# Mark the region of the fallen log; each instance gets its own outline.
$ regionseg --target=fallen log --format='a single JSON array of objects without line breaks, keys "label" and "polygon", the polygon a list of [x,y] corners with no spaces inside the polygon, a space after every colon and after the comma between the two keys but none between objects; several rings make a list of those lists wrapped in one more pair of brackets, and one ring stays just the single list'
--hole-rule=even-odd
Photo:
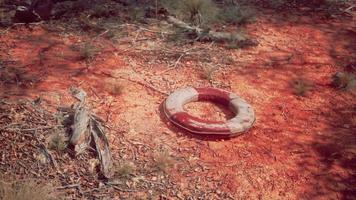
[{"label": "fallen log", "polygon": [[240,34],[236,33],[223,32],[219,32],[211,30],[207,30],[200,28],[196,26],[192,26],[172,16],[168,16],[167,21],[177,27],[188,31],[195,34],[198,40],[205,40],[218,41],[223,42],[221,41],[235,42],[243,44],[249,46],[257,45],[258,44],[256,40],[250,39]]}]

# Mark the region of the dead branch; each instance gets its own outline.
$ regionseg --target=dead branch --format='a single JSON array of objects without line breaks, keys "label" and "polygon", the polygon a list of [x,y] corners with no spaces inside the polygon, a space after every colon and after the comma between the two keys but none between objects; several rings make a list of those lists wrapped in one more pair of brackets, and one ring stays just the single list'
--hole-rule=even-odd
[{"label": "dead branch", "polygon": [[112,168],[113,168],[112,156],[110,151],[108,142],[103,129],[99,122],[92,118],[90,122],[90,128],[96,148],[98,154],[99,160],[102,164],[101,165],[101,170],[105,177],[111,177],[113,174]]},{"label": "dead branch", "polygon": [[[89,109],[85,107],[86,93],[82,90],[78,88],[71,88],[72,95],[80,101],[80,103],[75,105],[74,112],[73,133],[70,139],[70,145],[74,146],[74,150],[76,155],[81,153],[87,149],[91,149],[90,145],[92,141],[95,145],[95,146],[101,165],[101,171],[103,175],[107,178],[112,177],[113,173],[112,169],[113,167],[113,163],[108,141],[106,137],[104,129],[100,122],[97,120],[98,118],[96,115],[89,111]],[[69,113],[73,113],[73,111],[69,111]]]},{"label": "dead branch", "polygon": [[257,42],[237,33],[222,32],[218,32],[211,30],[205,30],[201,28],[194,26],[189,25],[186,23],[172,16],[168,16],[167,21],[175,26],[179,28],[184,29],[195,34],[196,35],[198,40],[202,40],[223,41],[232,41],[240,43],[243,43],[247,45],[255,45],[258,43]]}]

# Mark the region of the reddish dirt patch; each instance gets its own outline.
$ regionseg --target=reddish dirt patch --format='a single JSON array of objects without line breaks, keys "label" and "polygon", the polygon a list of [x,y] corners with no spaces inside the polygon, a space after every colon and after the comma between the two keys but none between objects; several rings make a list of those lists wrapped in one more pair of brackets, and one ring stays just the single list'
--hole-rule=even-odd
[{"label": "reddish dirt patch", "polygon": [[[356,109],[355,94],[337,90],[330,86],[332,74],[341,69],[350,56],[355,53],[355,33],[349,30],[350,24],[334,21],[318,21],[282,22],[272,16],[248,26],[248,31],[257,37],[260,42],[259,46],[243,50],[227,50],[218,45],[214,46],[215,50],[223,52],[229,62],[213,73],[213,80],[201,79],[202,70],[199,66],[200,58],[185,58],[178,68],[162,73],[167,67],[163,55],[157,55],[154,50],[136,51],[128,44],[122,41],[116,44],[100,38],[93,42],[101,48],[101,53],[89,63],[78,60],[80,54],[72,50],[69,46],[86,39],[81,36],[61,35],[47,32],[38,27],[31,31],[25,28],[16,28],[0,36],[0,53],[3,60],[14,60],[5,69],[1,69],[2,82],[0,96],[8,98],[30,98],[41,97],[45,105],[52,108],[73,102],[67,90],[71,86],[79,86],[88,92],[91,108],[110,124],[119,128],[110,132],[109,138],[115,159],[136,160],[124,152],[131,148],[121,144],[123,140],[146,146],[149,150],[137,149],[143,167],[147,166],[156,151],[167,151],[176,160],[174,168],[168,172],[176,188],[179,188],[179,194],[172,189],[161,193],[170,198],[195,196],[205,198],[222,199],[352,199],[356,194],[355,172],[356,166]],[[167,122],[160,112],[160,105],[166,96],[141,84],[146,83],[161,91],[171,92],[175,89],[189,85],[197,87],[204,86],[224,87],[246,99],[255,109],[257,120],[254,128],[240,137],[229,139],[203,138],[186,133]],[[313,90],[307,93],[306,97],[298,97],[294,95],[290,83],[292,78],[303,77],[314,82]],[[212,106],[201,107],[191,104],[186,107],[193,114],[206,117],[215,115],[216,119],[222,120],[223,116]],[[135,44],[140,47],[153,49],[160,45],[161,39]],[[111,196],[125,197],[126,192],[116,191]],[[133,197],[149,193],[149,191],[143,191],[128,196]],[[219,55],[212,54],[210,60],[218,60]],[[115,92],[112,85],[119,88],[120,92]],[[204,195],[195,191],[205,191]]]}]

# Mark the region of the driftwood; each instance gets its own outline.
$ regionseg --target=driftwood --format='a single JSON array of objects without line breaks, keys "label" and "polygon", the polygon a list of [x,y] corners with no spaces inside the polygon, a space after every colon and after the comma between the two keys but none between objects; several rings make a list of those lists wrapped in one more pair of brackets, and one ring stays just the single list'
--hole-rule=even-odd
[{"label": "driftwood", "polygon": [[74,117],[74,121],[72,129],[72,135],[70,139],[70,144],[74,146],[75,153],[78,154],[82,153],[86,150],[90,143],[90,131],[88,130],[90,119],[90,113],[88,109],[84,107],[79,104],[75,110]]},{"label": "driftwood", "polygon": [[100,122],[97,121],[92,117],[90,121],[90,131],[92,134],[93,139],[95,144],[101,166],[101,170],[103,174],[107,177],[111,177],[113,174],[112,169],[113,165],[112,158],[107,139],[105,135],[104,129],[101,125]]},{"label": "driftwood", "polygon": [[90,144],[94,144],[99,160],[101,164],[101,171],[104,177],[108,178],[112,177],[113,173],[112,174],[113,163],[112,156],[109,148],[109,144],[105,134],[104,128],[101,124],[97,119],[96,115],[87,108],[85,106],[86,93],[80,89],[76,88],[71,88],[72,95],[80,101],[78,104],[74,105],[74,109],[71,110],[67,108],[62,110],[70,113],[74,113],[74,119],[72,127],[72,134],[69,143],[73,148],[76,155],[83,153],[86,149],[90,148]]},{"label": "driftwood", "polygon": [[200,28],[196,26],[192,26],[172,16],[168,16],[167,21],[177,27],[186,30],[195,34],[198,40],[202,40],[223,41],[231,41],[245,44],[246,45],[257,45],[257,41],[248,38],[240,34],[236,33],[223,32],[219,32],[211,30],[207,30]]}]

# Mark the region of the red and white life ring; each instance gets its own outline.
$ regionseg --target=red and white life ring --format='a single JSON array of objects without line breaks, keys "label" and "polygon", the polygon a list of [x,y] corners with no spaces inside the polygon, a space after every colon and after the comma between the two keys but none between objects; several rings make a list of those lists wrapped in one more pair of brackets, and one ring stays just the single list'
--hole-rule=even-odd
[{"label": "red and white life ring", "polygon": [[[163,110],[168,119],[174,124],[184,129],[194,133],[206,135],[213,135],[236,136],[241,134],[251,128],[255,121],[255,116],[254,111],[250,105],[244,100],[235,94],[224,90],[213,88],[195,88],[190,87],[181,89],[174,92],[167,98],[163,105]],[[190,115],[184,111],[183,106],[188,103],[196,101],[212,101],[227,106],[229,106],[236,115],[231,119],[226,122],[210,121],[204,120]]]}]

